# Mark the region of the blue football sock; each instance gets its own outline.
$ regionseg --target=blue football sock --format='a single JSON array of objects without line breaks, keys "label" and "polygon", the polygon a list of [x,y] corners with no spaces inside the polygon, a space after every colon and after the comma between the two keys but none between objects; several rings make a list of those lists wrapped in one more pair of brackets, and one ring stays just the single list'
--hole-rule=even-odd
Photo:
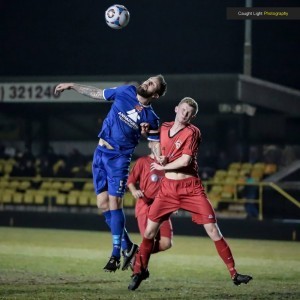
[{"label": "blue football sock", "polygon": [[107,212],[103,212],[104,218],[105,216],[105,221],[109,227],[110,229],[111,227],[111,212],[109,211],[105,211]]},{"label": "blue football sock", "polygon": [[124,250],[130,250],[133,243],[132,242],[130,239],[130,238],[126,229],[125,227],[124,230],[121,242],[122,248]]},{"label": "blue football sock", "polygon": [[[130,250],[133,243],[132,242],[130,238],[126,229],[125,227],[124,230],[121,241],[121,245],[123,250]],[[111,212],[109,211],[105,211],[107,212],[103,212],[103,216],[105,217],[105,221],[109,227],[110,229],[111,227]]]},{"label": "blue football sock", "polygon": [[118,258],[120,258],[121,246],[121,241],[124,230],[125,224],[125,217],[122,209],[118,209],[116,210],[111,210],[111,230],[113,241],[113,247],[112,256],[114,256]]}]

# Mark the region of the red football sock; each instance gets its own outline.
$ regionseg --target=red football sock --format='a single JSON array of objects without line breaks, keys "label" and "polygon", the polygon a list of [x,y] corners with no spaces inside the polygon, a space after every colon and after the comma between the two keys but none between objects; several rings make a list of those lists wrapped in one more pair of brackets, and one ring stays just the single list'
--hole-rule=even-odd
[{"label": "red football sock", "polygon": [[219,240],[214,242],[219,255],[222,259],[226,265],[230,273],[231,277],[233,277],[234,276],[236,272],[234,259],[231,251],[229,246],[223,237]]},{"label": "red football sock", "polygon": [[136,256],[136,260],[134,266],[134,274],[138,274],[139,273],[143,270],[146,270],[148,267],[148,265],[152,251],[154,244],[154,239],[148,239],[144,237],[139,249],[139,251]]}]

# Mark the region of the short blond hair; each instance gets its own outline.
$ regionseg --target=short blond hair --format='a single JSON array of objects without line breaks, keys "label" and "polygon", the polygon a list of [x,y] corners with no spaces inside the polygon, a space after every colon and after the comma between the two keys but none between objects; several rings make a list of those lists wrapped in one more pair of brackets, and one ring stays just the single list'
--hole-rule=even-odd
[{"label": "short blond hair", "polygon": [[182,104],[182,103],[186,103],[194,109],[194,115],[196,115],[198,111],[198,104],[193,98],[189,97],[187,97],[183,98],[179,103],[178,106]]}]

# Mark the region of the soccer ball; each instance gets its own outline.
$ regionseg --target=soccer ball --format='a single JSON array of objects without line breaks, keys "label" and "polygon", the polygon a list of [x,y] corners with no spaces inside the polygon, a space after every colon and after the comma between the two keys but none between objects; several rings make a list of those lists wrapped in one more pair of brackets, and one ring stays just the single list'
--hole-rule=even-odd
[{"label": "soccer ball", "polygon": [[114,29],[121,29],[126,26],[129,22],[130,18],[130,16],[129,12],[125,6],[117,4],[111,6],[106,10],[105,15],[105,19],[108,26]]}]

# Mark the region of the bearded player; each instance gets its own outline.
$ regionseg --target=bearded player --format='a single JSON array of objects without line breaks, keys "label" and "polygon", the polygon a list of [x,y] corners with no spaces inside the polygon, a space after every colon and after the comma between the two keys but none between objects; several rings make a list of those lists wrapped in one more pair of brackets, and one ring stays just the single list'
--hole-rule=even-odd
[{"label": "bearded player", "polygon": [[124,251],[124,258],[122,270],[126,269],[138,248],[136,244],[132,243],[125,229],[125,218],[123,210],[123,197],[125,190],[128,177],[129,167],[133,152],[139,141],[142,134],[147,134],[150,139],[158,141],[159,137],[158,133],[159,119],[152,108],[151,103],[166,93],[167,85],[162,75],[157,75],[148,79],[138,87],[131,85],[126,85],[102,90],[98,88],[72,83],[64,83],[58,84],[55,90],[55,95],[71,89],[83,95],[99,100],[113,101],[111,108],[103,123],[102,128],[99,134],[99,143],[94,154],[92,167],[94,188],[97,196],[97,205],[102,211],[106,222],[111,229],[113,249],[108,262],[104,267],[104,271],[113,272],[120,268],[121,248],[121,244]]}]

